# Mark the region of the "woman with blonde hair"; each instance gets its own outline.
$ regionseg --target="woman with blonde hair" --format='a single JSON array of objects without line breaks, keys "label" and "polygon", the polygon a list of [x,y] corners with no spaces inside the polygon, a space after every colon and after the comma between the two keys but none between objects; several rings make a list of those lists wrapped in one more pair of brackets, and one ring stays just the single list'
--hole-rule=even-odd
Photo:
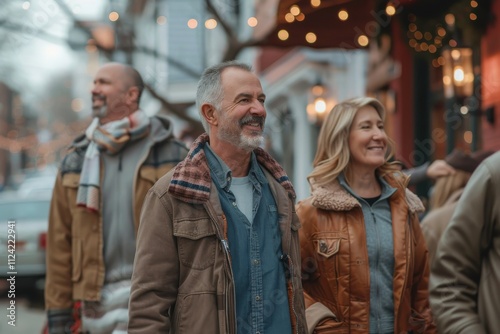
[{"label": "woman with blonde hair", "polygon": [[326,119],[320,131],[316,155],[313,163],[314,169],[308,178],[311,188],[311,196],[297,204],[297,210],[302,226],[300,230],[303,284],[309,333],[404,333],[412,331],[420,333],[435,333],[428,300],[428,284],[429,272],[426,246],[419,226],[418,213],[424,209],[420,200],[406,188],[408,177],[401,173],[396,163],[387,162],[392,157],[393,145],[384,130],[385,109],[377,99],[364,97],[345,101],[335,106]]},{"label": "woman with blonde hair", "polygon": [[470,154],[456,149],[448,155],[445,160],[456,172],[447,176],[439,177],[436,181],[430,199],[430,210],[422,220],[421,227],[428,248],[430,261],[431,273],[438,245],[442,235],[451,220],[457,206],[460,198],[473,172],[482,161],[493,153],[493,151],[481,151]]}]

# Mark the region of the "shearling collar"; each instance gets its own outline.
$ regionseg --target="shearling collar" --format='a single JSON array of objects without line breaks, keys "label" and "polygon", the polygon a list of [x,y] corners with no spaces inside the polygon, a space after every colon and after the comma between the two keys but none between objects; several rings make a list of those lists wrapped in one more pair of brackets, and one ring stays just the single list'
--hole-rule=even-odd
[{"label": "shearling collar", "polygon": [[[328,185],[319,187],[312,184],[312,205],[321,209],[339,211],[349,211],[356,207],[360,207],[358,200],[354,197],[344,188],[340,184],[337,179]],[[425,209],[420,199],[416,195],[406,188],[405,189],[405,198],[409,208],[412,213],[419,212],[423,212]],[[401,190],[401,186],[396,182],[394,178],[388,177],[384,177],[384,180],[391,186],[398,189],[392,196],[397,196]]]},{"label": "shearling collar", "polygon": [[[188,203],[201,204],[208,201],[212,182],[209,168],[203,147],[209,140],[208,134],[204,133],[198,137],[192,145],[187,157],[175,167],[168,190],[170,194]],[[262,148],[258,148],[253,151],[259,164],[268,171],[276,180],[290,195],[295,200],[296,195],[291,182],[282,167],[266,152]]]}]

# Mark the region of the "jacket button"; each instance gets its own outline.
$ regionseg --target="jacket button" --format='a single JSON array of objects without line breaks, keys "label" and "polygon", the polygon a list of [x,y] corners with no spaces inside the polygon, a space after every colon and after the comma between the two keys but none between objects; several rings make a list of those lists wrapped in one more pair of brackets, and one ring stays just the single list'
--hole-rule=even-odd
[{"label": "jacket button", "polygon": [[322,253],[326,253],[328,249],[326,242],[322,240],[321,242],[320,240],[320,250]]}]

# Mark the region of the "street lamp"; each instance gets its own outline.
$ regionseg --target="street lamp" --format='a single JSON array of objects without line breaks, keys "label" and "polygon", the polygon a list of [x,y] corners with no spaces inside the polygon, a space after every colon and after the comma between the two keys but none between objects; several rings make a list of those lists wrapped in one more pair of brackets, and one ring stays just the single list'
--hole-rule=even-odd
[{"label": "street lamp", "polygon": [[323,85],[321,81],[319,81],[310,89],[308,99],[307,110],[308,120],[313,124],[320,126],[330,111],[336,103],[330,92],[327,87]]},{"label": "street lamp", "polygon": [[450,98],[457,98],[462,104],[464,99],[473,95],[474,87],[473,58],[473,50],[470,48],[462,47],[460,48],[451,48],[443,50],[442,54],[444,59],[443,72],[443,80],[445,97]]},{"label": "street lamp", "polygon": [[472,116],[470,125],[471,129],[468,134],[466,141],[471,144],[472,152],[478,148],[478,121],[479,117],[484,115],[488,123],[494,124],[494,108],[488,108],[483,112],[480,106],[480,97],[474,95],[475,87],[478,83],[478,78],[475,78],[474,69],[473,49],[465,47],[456,47],[443,50],[442,55],[444,59],[443,72],[443,78],[444,94],[448,102],[448,114],[450,118],[447,117],[447,151],[450,152],[454,149],[455,144],[454,137],[453,120],[458,112],[463,115],[468,115]]}]

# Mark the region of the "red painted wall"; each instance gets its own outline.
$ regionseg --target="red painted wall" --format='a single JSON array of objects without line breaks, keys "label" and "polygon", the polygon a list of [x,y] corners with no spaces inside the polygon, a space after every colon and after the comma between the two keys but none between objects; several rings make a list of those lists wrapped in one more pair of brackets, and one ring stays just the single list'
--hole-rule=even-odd
[{"label": "red painted wall", "polygon": [[413,129],[413,62],[410,50],[402,36],[401,25],[397,21],[396,24],[392,24],[393,47],[392,52],[393,58],[400,62],[401,66],[401,76],[391,83],[391,87],[396,93],[396,112],[391,115],[393,134],[393,139],[396,144],[396,158],[402,161],[409,166],[413,166],[413,157],[414,145],[413,140],[414,136]]},{"label": "red painted wall", "polygon": [[481,59],[482,87],[481,93],[483,110],[491,106],[495,106],[495,122],[493,125],[488,123],[483,116],[481,117],[482,139],[482,149],[500,150],[500,37],[500,1],[493,1],[491,10],[494,18],[493,24],[489,26],[482,40],[481,51],[482,54]]}]

